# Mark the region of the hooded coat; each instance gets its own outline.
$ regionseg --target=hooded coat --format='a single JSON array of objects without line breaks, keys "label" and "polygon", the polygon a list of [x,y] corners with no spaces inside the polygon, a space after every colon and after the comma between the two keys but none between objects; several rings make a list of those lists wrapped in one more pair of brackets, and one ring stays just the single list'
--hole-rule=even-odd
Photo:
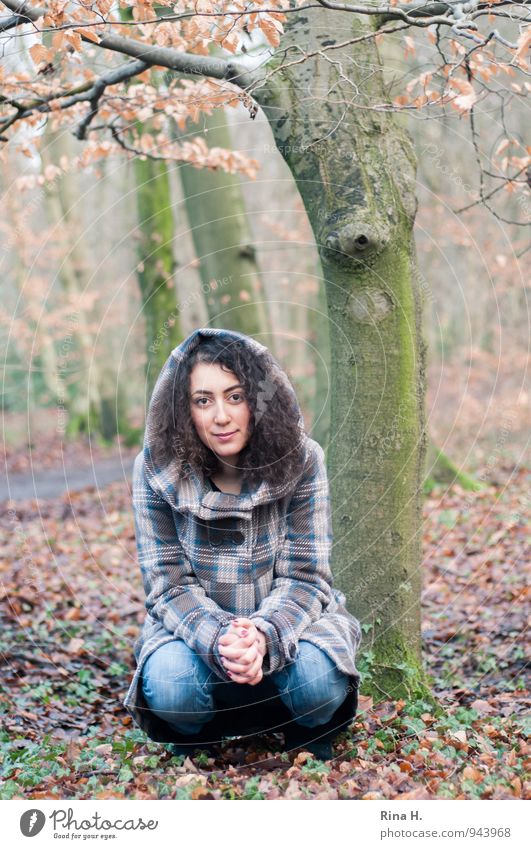
[{"label": "hooded coat", "polygon": [[323,447],[305,434],[302,414],[291,381],[273,357],[274,378],[283,382],[293,398],[305,447],[305,464],[299,478],[273,486],[264,481],[258,487],[243,486],[239,496],[213,490],[205,474],[193,472],[189,479],[177,480],[174,459],[160,469],[151,458],[150,444],[163,393],[176,377],[178,366],[203,337],[223,334],[246,344],[251,355],[267,348],[244,334],[213,328],[198,329],[172,351],[157,380],[148,409],[143,448],[134,461],[132,489],[137,549],[145,593],[147,616],[133,650],[137,666],[123,705],[152,740],[172,742],[176,734],[147,708],[140,685],[143,665],[151,654],[170,640],[182,639],[221,680],[229,681],[217,647],[219,637],[235,617],[249,617],[266,636],[267,650],[263,668],[264,678],[297,658],[299,640],[307,640],[326,652],[339,669],[350,677],[351,686],[340,719],[349,720],[356,712],[359,676],[354,660],[361,637],[360,623],[346,610],[344,594],[334,588],[329,563],[332,539],[331,509]]}]

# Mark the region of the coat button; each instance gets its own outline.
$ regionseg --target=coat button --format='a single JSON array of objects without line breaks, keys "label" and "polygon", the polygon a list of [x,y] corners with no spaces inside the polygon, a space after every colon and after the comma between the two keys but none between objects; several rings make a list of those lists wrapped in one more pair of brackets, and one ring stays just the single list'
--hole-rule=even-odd
[{"label": "coat button", "polygon": [[296,646],[293,642],[289,644],[289,651],[290,657],[294,658],[296,654]]}]

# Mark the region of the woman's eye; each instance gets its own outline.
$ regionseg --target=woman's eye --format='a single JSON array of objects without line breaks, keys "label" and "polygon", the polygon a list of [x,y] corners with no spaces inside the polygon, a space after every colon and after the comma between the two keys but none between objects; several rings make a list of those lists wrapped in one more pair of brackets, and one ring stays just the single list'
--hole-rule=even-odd
[{"label": "woman's eye", "polygon": [[[207,405],[200,402],[206,401],[207,403],[210,399],[206,397],[201,397],[194,400],[194,403],[199,406],[205,406]],[[229,397],[232,399],[236,398],[239,402],[244,400],[244,393],[239,393],[234,393]]]}]

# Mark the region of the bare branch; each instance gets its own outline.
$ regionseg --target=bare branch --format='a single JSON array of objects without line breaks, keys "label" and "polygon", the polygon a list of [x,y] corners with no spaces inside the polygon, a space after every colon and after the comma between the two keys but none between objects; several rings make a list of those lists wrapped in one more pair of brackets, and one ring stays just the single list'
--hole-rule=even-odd
[{"label": "bare branch", "polygon": [[165,67],[183,74],[205,76],[228,81],[244,89],[253,82],[249,72],[245,66],[233,61],[229,61],[215,57],[183,53],[168,47],[153,47],[132,39],[127,39],[117,35],[102,36],[97,46],[137,58],[152,65]]}]

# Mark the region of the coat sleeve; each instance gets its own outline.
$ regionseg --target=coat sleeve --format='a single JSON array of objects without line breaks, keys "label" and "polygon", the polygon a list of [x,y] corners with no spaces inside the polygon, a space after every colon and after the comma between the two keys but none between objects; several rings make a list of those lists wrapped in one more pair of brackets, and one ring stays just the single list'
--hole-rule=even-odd
[{"label": "coat sleeve", "polygon": [[277,557],[271,590],[255,612],[250,617],[258,628],[265,633],[268,650],[263,668],[265,674],[279,670],[296,657],[298,641],[305,629],[319,618],[333,598],[332,576],[329,564],[332,539],[332,529],[328,482],[324,452],[319,444],[312,441],[305,471],[301,477],[289,505],[287,517],[287,529],[282,547]]},{"label": "coat sleeve", "polygon": [[222,680],[230,680],[222,664],[217,647],[219,637],[234,616],[223,609],[207,596],[205,590],[201,586],[179,541],[171,506],[153,490],[146,478],[142,454],[135,461],[133,476],[133,503],[137,550],[146,598],[145,605],[148,614],[177,639],[182,639]]}]

